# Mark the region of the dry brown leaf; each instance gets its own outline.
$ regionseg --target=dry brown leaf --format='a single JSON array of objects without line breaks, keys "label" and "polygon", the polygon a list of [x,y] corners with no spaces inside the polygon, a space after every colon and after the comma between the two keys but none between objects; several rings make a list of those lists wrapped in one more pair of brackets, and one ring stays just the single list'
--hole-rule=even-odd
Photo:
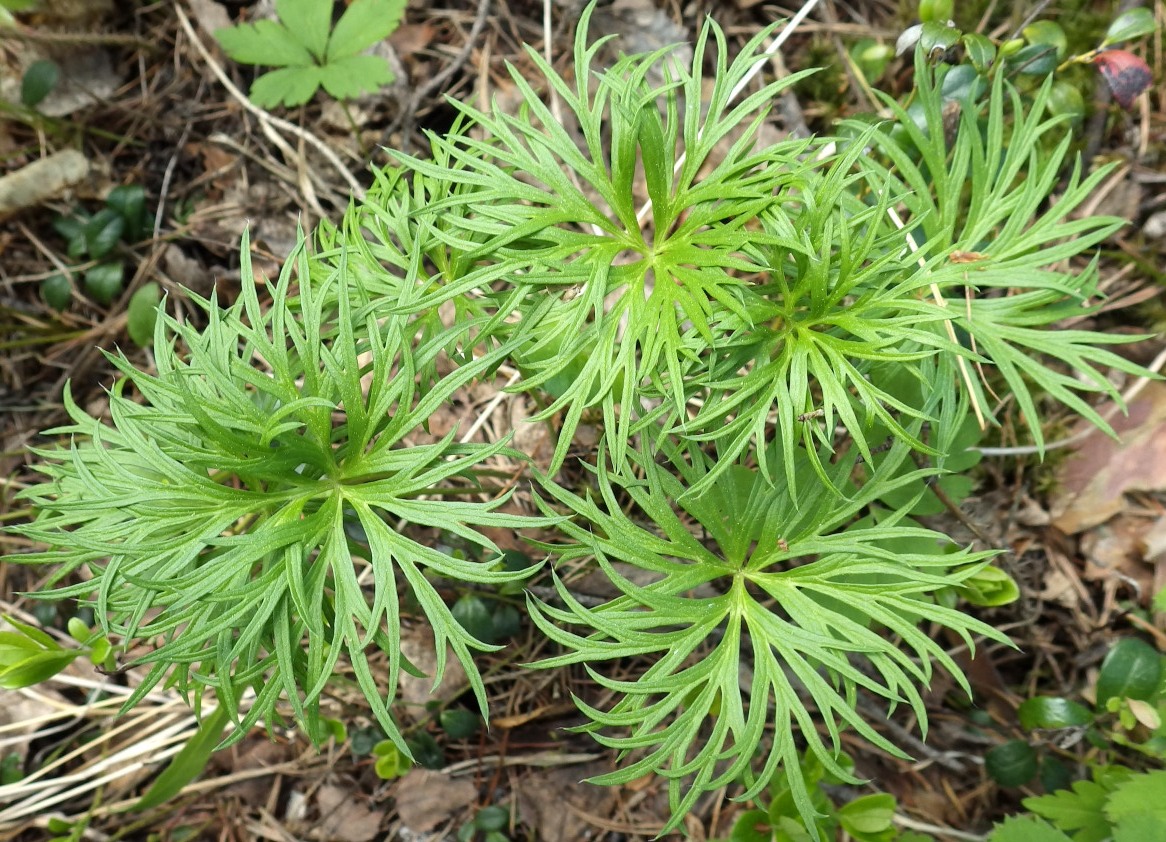
[{"label": "dry brown leaf", "polygon": [[316,799],[320,814],[319,822],[312,834],[312,838],[320,840],[335,840],[339,842],[368,842],[378,836],[383,816],[381,812],[370,810],[356,797],[352,789],[333,785],[325,785],[316,792]]},{"label": "dry brown leaf", "polygon": [[476,788],[469,780],[456,780],[444,773],[418,768],[410,771],[401,779],[396,792],[397,812],[403,824],[411,830],[417,832],[431,831],[475,802],[477,794]]},{"label": "dry brown leaf", "polygon": [[[586,783],[582,780],[609,770],[602,764],[589,764],[585,766],[568,767],[551,771],[540,771],[522,778],[515,787],[520,815],[525,823],[536,830],[536,837],[543,842],[575,842],[589,837],[592,827],[579,813],[609,818],[615,803],[615,790]],[[577,809],[571,810],[568,805]]]},{"label": "dry brown leaf", "polygon": [[1051,502],[1053,525],[1067,534],[1074,534],[1104,522],[1123,509],[1123,494],[1134,490],[1155,491],[1166,488],[1166,384],[1151,381],[1129,405],[1129,416],[1117,416],[1110,422],[1121,439],[1120,443],[1099,432],[1089,435],[1065,461],[1058,473],[1060,489]]}]

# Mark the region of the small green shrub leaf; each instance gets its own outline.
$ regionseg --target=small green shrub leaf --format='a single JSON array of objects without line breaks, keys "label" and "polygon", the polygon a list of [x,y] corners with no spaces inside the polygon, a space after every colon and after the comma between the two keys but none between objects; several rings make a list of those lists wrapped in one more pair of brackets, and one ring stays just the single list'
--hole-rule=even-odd
[{"label": "small green shrub leaf", "polygon": [[476,814],[473,823],[476,829],[484,832],[501,831],[507,828],[510,822],[510,812],[507,808],[497,805],[490,805],[479,810]]},{"label": "small green shrub leaf", "polygon": [[1055,49],[1057,60],[1063,59],[1068,50],[1067,38],[1064,31],[1059,24],[1050,20],[1039,20],[1025,27],[1022,33],[1030,44],[1046,45]]},{"label": "small green shrub leaf", "polygon": [[120,215],[125,223],[124,237],[128,242],[133,243],[140,241],[143,237],[146,220],[145,189],[141,185],[135,184],[117,186],[106,196],[106,206]]},{"label": "small green shrub leaf", "polygon": [[1018,716],[1021,726],[1027,730],[1081,727],[1091,724],[1093,720],[1093,714],[1088,708],[1074,701],[1059,697],[1042,697],[1026,699],[1018,708]]},{"label": "small green shrub leaf", "polygon": [[468,710],[460,708],[449,708],[441,712],[439,719],[441,727],[448,737],[455,740],[467,739],[477,733],[481,726],[482,720],[480,715]]},{"label": "small green shrub leaf", "polygon": [[291,107],[302,105],[309,101],[320,86],[323,75],[323,68],[312,66],[296,66],[277,69],[264,74],[255,80],[249,93],[250,97],[255,104],[263,108],[273,108],[281,105]]},{"label": "small green shrub leaf", "polygon": [[961,39],[967,52],[968,59],[979,73],[983,74],[990,68],[996,56],[996,46],[989,38],[978,33],[971,32],[963,35]]},{"label": "small green shrub leaf", "polygon": [[100,263],[86,271],[83,277],[83,283],[87,295],[100,305],[107,306],[119,295],[123,287],[124,267],[122,261],[109,261]]},{"label": "small green shrub leaf", "polygon": [[115,210],[107,207],[102,209],[84,224],[85,247],[88,255],[95,259],[101,259],[107,256],[116,246],[121,239],[126,229],[126,222],[122,215]]},{"label": "small green shrub leaf", "polygon": [[994,747],[985,754],[985,767],[990,777],[999,784],[1006,787],[1019,787],[1029,782],[1037,775],[1038,763],[1036,752],[1027,742],[1020,740],[1012,740]]},{"label": "small green shrub leaf", "polygon": [[1101,666],[1096,687],[1096,704],[1101,710],[1111,698],[1150,699],[1156,690],[1161,679],[1163,657],[1151,645],[1137,637],[1124,637],[1116,643],[1106,656]]},{"label": "small green shrub leaf", "polygon": [[385,739],[372,748],[372,754],[376,758],[374,766],[376,775],[383,780],[392,780],[405,774],[413,765],[412,761],[399,749],[395,743]]},{"label": "small green shrub leaf", "polygon": [[952,0],[920,0],[918,8],[918,18],[925,23],[934,21],[944,24],[952,17],[954,4]]},{"label": "small green shrub leaf", "polygon": [[1118,16],[1109,27],[1101,46],[1107,47],[1120,42],[1154,34],[1158,29],[1153,12],[1150,8],[1138,7],[1127,10]]},{"label": "small green shrub leaf", "polygon": [[33,62],[25,71],[22,78],[21,91],[20,96],[22,104],[29,108],[35,108],[56,86],[59,80],[60,72],[59,66],[53,61],[46,59],[42,59]]},{"label": "small green shrub leaf", "polygon": [[47,304],[52,308],[59,311],[63,310],[69,305],[72,295],[73,285],[67,276],[61,273],[55,273],[44,280],[41,285],[41,294]]},{"label": "small green shrub leaf", "polygon": [[474,594],[468,594],[458,599],[452,610],[453,616],[466,632],[483,643],[493,643],[495,639],[493,618],[490,609],[484,600]]},{"label": "small green shrub leaf", "polygon": [[1126,818],[1138,815],[1149,814],[1161,820],[1166,820],[1166,770],[1157,770],[1135,775],[1118,785],[1110,796],[1104,808],[1105,815],[1114,825]]},{"label": "small green shrub leaf", "polygon": [[879,793],[859,797],[847,803],[837,810],[837,816],[843,828],[849,833],[858,837],[882,833],[891,828],[896,805],[895,797],[886,793]]}]

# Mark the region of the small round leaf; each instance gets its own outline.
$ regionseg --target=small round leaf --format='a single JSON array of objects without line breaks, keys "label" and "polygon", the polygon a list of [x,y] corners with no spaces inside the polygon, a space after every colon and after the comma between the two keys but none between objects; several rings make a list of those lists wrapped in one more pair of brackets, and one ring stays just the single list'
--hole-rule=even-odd
[{"label": "small round leaf", "polygon": [[1063,29],[1057,23],[1047,20],[1035,22],[1024,28],[1023,34],[1030,44],[1039,44],[1053,47],[1056,51],[1057,60],[1063,59],[1068,50],[1067,38]]},{"label": "small round leaf", "polygon": [[989,750],[985,755],[985,768],[992,779],[1002,786],[1009,787],[1018,787],[1027,783],[1036,776],[1038,769],[1037,754],[1027,742],[1020,740],[1012,740]]}]

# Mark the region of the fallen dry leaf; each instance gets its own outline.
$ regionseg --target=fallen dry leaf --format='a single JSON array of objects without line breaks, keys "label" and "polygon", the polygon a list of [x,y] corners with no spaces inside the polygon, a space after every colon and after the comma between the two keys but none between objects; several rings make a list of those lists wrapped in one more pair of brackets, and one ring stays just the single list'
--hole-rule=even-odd
[{"label": "fallen dry leaf", "polygon": [[320,814],[320,818],[311,838],[341,842],[367,842],[377,837],[383,816],[381,812],[368,809],[356,796],[352,789],[333,785],[326,785],[317,790],[316,799]]},{"label": "fallen dry leaf", "polygon": [[477,798],[477,789],[469,780],[456,780],[444,773],[418,768],[410,771],[401,779],[396,792],[397,815],[405,826],[414,832],[428,832],[470,806]]},{"label": "fallen dry leaf", "polygon": [[1157,491],[1166,488],[1166,384],[1151,381],[1130,404],[1128,416],[1117,416],[1110,422],[1122,441],[1117,442],[1099,431],[1089,435],[1065,461],[1058,472],[1059,488],[1050,505],[1054,526],[1067,534],[1074,534],[1104,522],[1123,509],[1123,494],[1132,491]]},{"label": "fallen dry leaf", "polygon": [[605,764],[589,764],[585,766],[567,767],[550,771],[543,770],[522,778],[515,787],[520,816],[525,823],[536,830],[536,837],[543,842],[571,842],[588,838],[593,827],[583,816],[592,815],[603,818],[609,818],[615,802],[615,790],[586,783],[582,779],[609,771]]}]

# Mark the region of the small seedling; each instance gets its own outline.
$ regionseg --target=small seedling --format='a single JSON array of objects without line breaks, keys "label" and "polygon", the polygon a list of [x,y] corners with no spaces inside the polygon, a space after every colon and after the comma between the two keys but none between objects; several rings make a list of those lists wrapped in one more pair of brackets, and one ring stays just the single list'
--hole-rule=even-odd
[{"label": "small seedling", "polygon": [[214,35],[230,57],[238,62],[277,68],[258,77],[251,87],[250,97],[259,107],[297,106],[308,102],[321,87],[338,100],[350,99],[392,82],[394,77],[385,58],[361,53],[385,38],[397,28],[405,10],[407,0],[354,0],[332,28],[333,0],[276,0],[277,21],[265,20],[218,30]]}]

